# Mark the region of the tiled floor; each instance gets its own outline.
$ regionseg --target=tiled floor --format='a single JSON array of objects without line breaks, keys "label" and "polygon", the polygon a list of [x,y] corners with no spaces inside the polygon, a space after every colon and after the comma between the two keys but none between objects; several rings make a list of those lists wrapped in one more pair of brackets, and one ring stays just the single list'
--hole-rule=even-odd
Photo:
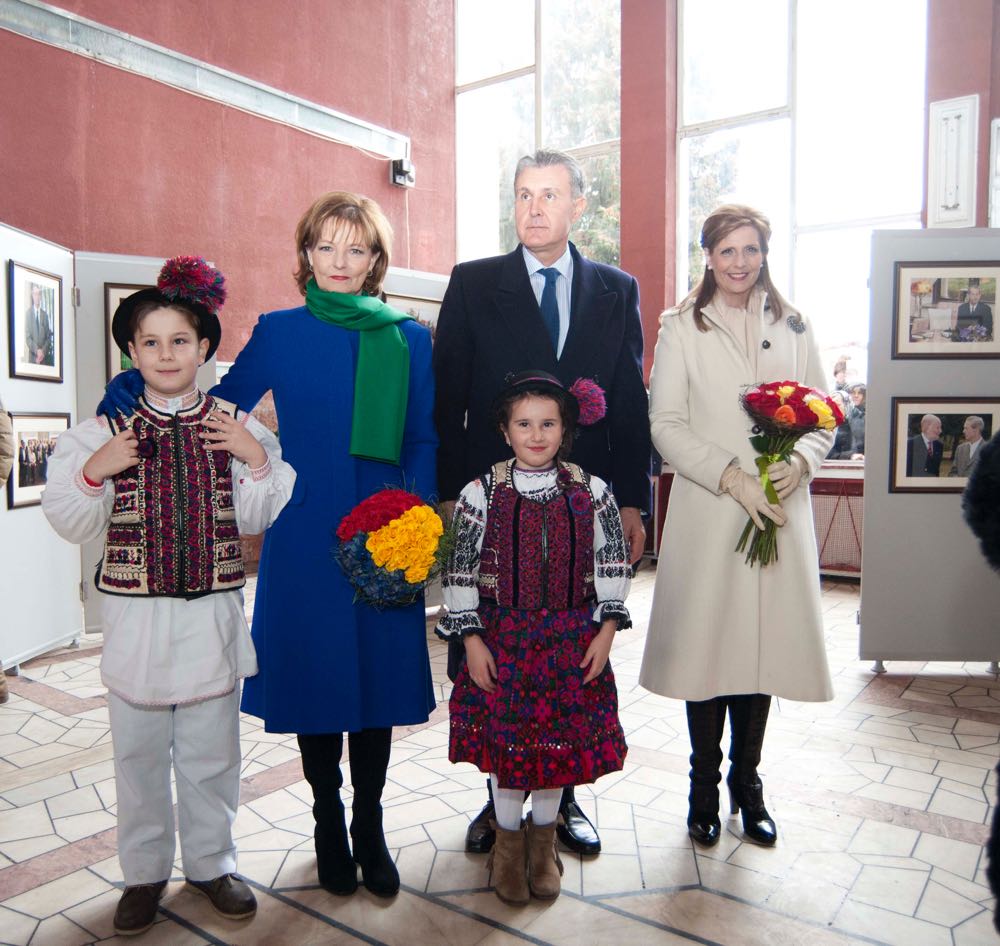
[{"label": "tiled floor", "polygon": [[[780,831],[779,844],[768,850],[742,841],[737,819],[729,819],[720,845],[709,851],[693,848],[685,829],[688,748],[682,703],[652,696],[636,685],[653,578],[648,566],[636,581],[630,603],[637,627],[619,636],[613,655],[630,752],[625,770],[577,792],[600,826],[605,852],[591,860],[564,853],[564,894],[558,901],[516,909],[502,905],[487,888],[486,858],[463,853],[465,827],[484,799],[484,778],[470,767],[447,763],[445,648],[428,635],[441,704],[427,725],[396,731],[385,801],[387,839],[397,858],[404,888],[393,902],[380,901],[361,890],[351,898],[334,898],[315,884],[310,790],[303,780],[294,737],[266,734],[255,718],[243,717],[243,798],[236,826],[240,871],[255,887],[261,909],[249,925],[223,920],[183,885],[179,867],[164,899],[159,923],[139,941],[147,945],[396,943],[404,946],[532,944],[803,944],[888,943],[909,946],[963,946],[995,942],[982,848],[996,788],[993,767],[1000,752],[1000,685],[983,664],[888,664],[889,673],[876,678],[856,657],[858,589],[850,584],[824,583],[827,640],[838,697],[828,705],[775,702],[762,765],[766,796]],[[54,946],[112,941],[111,920],[121,878],[115,854],[115,790],[97,641],[33,661],[11,682],[12,700],[0,709],[0,943]]]}]

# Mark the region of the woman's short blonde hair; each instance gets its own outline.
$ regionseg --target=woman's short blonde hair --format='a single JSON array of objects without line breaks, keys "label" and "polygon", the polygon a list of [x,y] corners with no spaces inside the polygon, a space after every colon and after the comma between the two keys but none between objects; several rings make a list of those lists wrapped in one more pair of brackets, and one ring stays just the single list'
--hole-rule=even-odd
[{"label": "woman's short blonde hair", "polygon": [[377,257],[372,269],[362,288],[364,295],[380,296],[390,259],[393,235],[392,228],[378,204],[370,198],[348,192],[333,191],[317,199],[301,218],[296,229],[295,238],[298,267],[294,275],[300,292],[303,296],[312,273],[307,254],[320,240],[324,226],[329,220],[342,221],[357,229],[362,240]]}]

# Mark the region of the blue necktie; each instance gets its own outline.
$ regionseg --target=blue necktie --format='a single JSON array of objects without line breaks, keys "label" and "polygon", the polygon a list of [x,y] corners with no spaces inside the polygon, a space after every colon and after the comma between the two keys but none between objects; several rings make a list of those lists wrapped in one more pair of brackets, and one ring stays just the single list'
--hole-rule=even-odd
[{"label": "blue necktie", "polygon": [[559,313],[556,292],[556,280],[560,274],[556,268],[543,268],[537,271],[545,277],[545,284],[540,303],[540,309],[543,321],[551,339],[554,351],[558,354],[559,330],[560,332]]}]

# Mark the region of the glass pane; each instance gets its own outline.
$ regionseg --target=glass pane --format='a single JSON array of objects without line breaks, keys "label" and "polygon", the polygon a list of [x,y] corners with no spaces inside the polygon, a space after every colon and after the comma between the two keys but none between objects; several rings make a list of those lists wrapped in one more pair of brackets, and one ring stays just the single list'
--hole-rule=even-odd
[{"label": "glass pane", "polygon": [[[871,264],[871,227],[854,227],[799,234],[796,244],[795,287],[789,287],[790,298],[815,326],[823,365],[831,387],[833,366],[840,357],[847,356],[847,383],[867,381],[867,347],[869,327],[869,279]],[[920,227],[919,215],[915,214],[909,223],[892,222],[891,228]]]},{"label": "glass pane", "polygon": [[456,85],[461,85],[494,75],[501,74],[533,64],[535,52],[535,7],[534,0],[506,0],[502,3],[485,3],[481,0],[455,0]]},{"label": "glass pane", "polygon": [[683,125],[749,113],[787,105],[788,45],[788,0],[760,0],[751,4],[741,0],[684,0],[682,10],[683,32]]},{"label": "glass pane", "polygon": [[782,119],[727,130],[683,140],[679,156],[679,174],[690,183],[687,189],[679,194],[679,251],[685,256],[680,261],[678,287],[681,296],[700,279],[704,269],[704,255],[700,245],[700,232],[705,219],[719,204],[741,203],[750,205],[768,216],[773,231],[769,249],[769,263],[774,283],[783,294],[788,287],[792,238],[790,214],[790,122]]},{"label": "glass pane", "polygon": [[[861,219],[920,211],[922,200],[926,35],[926,4],[920,0],[844,0],[836,5],[805,3],[798,4],[797,209],[800,224]],[[845,61],[845,50],[849,50],[850,66]]]},{"label": "glass pane", "polygon": [[456,151],[457,252],[459,261],[489,256],[512,249],[516,245],[501,228],[511,218],[513,209],[513,174],[518,158],[534,150],[534,79],[529,75],[460,94],[456,102]]},{"label": "glass pane", "polygon": [[618,138],[620,134],[620,37],[621,17],[619,0],[588,0],[585,16],[577,0],[545,0],[542,4],[542,146],[566,149]]}]

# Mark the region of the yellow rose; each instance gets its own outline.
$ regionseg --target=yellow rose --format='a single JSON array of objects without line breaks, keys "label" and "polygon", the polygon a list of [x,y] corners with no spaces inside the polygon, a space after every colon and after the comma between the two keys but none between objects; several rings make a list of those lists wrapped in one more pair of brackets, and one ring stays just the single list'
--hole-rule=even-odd
[{"label": "yellow rose", "polygon": [[777,388],[776,393],[782,403],[784,403],[795,391],[795,385],[784,385]]},{"label": "yellow rose", "polygon": [[833,413],[829,406],[822,400],[818,398],[807,400],[807,405],[817,417],[819,426],[823,429],[832,429],[836,426]]}]

